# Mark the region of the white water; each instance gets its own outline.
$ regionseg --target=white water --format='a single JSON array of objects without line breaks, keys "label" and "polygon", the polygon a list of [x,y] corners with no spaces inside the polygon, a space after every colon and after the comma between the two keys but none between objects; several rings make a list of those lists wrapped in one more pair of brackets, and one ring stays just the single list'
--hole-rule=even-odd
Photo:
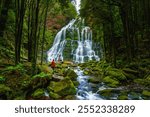
[{"label": "white water", "polygon": [[73,28],[72,27],[72,26],[75,22],[77,20],[74,19],[72,20],[65,26],[59,31],[55,37],[52,47],[48,50],[47,54],[48,56],[47,60],[50,61],[52,61],[54,59],[56,61],[60,60],[58,59],[63,60],[63,52],[66,42],[66,33],[67,29]]},{"label": "white water", "polygon": [[[63,52],[67,42],[66,37],[67,30],[68,31],[74,31],[78,34],[77,35],[78,40],[74,40],[77,41],[77,48],[72,48],[70,44],[70,47],[72,49],[72,53],[69,53],[73,55],[73,57],[74,58],[70,59],[76,63],[84,63],[86,61],[90,60],[94,60],[98,61],[100,60],[99,56],[95,54],[95,52],[92,48],[92,29],[91,31],[90,27],[84,26],[83,27],[81,30],[81,31],[75,26],[74,25],[76,21],[77,20],[73,19],[65,26],[59,31],[55,37],[52,47],[48,50],[47,54],[48,56],[47,60],[50,61],[52,61],[54,59],[56,61],[61,60],[63,61],[64,59]],[[73,41],[72,39],[71,41]]]},{"label": "white water", "polygon": [[83,73],[83,71],[78,68],[76,69],[75,70],[75,71],[77,74],[78,75],[77,80],[79,83],[78,90],[77,91],[76,98],[79,100],[100,100],[104,99],[100,97],[100,95],[95,92],[96,93],[93,92],[91,87],[89,83],[88,84],[88,80],[89,76],[85,76]]}]

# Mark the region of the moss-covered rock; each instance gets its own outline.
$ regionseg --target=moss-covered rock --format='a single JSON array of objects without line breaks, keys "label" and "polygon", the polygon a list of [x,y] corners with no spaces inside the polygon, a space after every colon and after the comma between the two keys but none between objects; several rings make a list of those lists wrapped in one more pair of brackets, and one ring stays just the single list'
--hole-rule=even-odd
[{"label": "moss-covered rock", "polygon": [[79,86],[79,82],[77,81],[72,81],[75,87],[78,87]]},{"label": "moss-covered rock", "polygon": [[50,90],[49,95],[52,99],[61,99],[61,96],[58,94],[51,91]]},{"label": "moss-covered rock", "polygon": [[92,83],[96,83],[96,84],[101,82],[99,78],[97,77],[91,77],[93,78],[89,78],[88,81],[88,82]]},{"label": "moss-covered rock", "polygon": [[104,71],[106,71],[105,74],[106,76],[110,76],[115,78],[119,80],[119,81],[126,80],[126,76],[123,74],[122,70],[110,67],[109,67]]},{"label": "moss-covered rock", "polygon": [[142,95],[150,98],[150,91],[144,90],[143,89]]},{"label": "moss-covered rock", "polygon": [[76,94],[76,89],[72,81],[68,79],[63,79],[65,80],[61,80],[60,82],[53,82],[55,81],[50,82],[50,86],[49,84],[48,89],[50,91],[54,91],[52,92],[56,93],[61,96],[74,95]]},{"label": "moss-covered rock", "polygon": [[105,89],[100,91],[99,92],[100,96],[105,96],[103,97],[107,98],[111,97],[112,93],[112,89]]},{"label": "moss-covered rock", "polygon": [[145,87],[150,87],[150,80],[146,78],[147,79],[143,79],[137,78],[139,79],[134,79],[133,82],[136,83]]},{"label": "moss-covered rock", "polygon": [[44,72],[40,72],[42,73],[36,75],[32,77],[31,81],[31,85],[33,89],[38,88],[43,88],[47,86],[52,78],[52,74],[45,74]]},{"label": "moss-covered rock", "polygon": [[139,72],[130,68],[123,68],[123,72],[126,77],[131,80],[138,78],[139,73],[137,73]]},{"label": "moss-covered rock", "polygon": [[103,78],[103,82],[107,84],[107,85],[111,87],[115,87],[119,86],[120,83],[119,82],[117,79],[114,79],[109,76],[105,76],[107,77]]},{"label": "moss-covered rock", "polygon": [[84,72],[84,75],[88,75],[89,74],[88,70],[84,70],[83,74]]},{"label": "moss-covered rock", "polygon": [[56,73],[52,75],[53,82],[54,81],[59,81],[64,79],[64,77],[59,75],[60,74],[56,74]]},{"label": "moss-covered rock", "polygon": [[69,69],[67,70],[66,70],[64,74],[66,78],[67,77],[70,78],[72,80],[76,80],[77,76],[77,74],[73,71],[75,70]]},{"label": "moss-covered rock", "polygon": [[42,98],[44,95],[44,90],[42,89],[38,89],[34,91],[32,95],[33,98],[36,99],[42,99]]},{"label": "moss-covered rock", "polygon": [[128,96],[126,95],[119,95],[117,99],[120,100],[127,100],[128,98]]},{"label": "moss-covered rock", "polygon": [[64,100],[75,100],[76,98],[76,96],[74,95],[69,95],[65,97]]}]

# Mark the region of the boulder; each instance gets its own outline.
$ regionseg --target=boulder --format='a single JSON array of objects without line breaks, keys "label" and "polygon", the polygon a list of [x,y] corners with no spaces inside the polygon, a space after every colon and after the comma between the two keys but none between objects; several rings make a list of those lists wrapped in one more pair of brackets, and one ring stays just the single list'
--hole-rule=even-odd
[{"label": "boulder", "polygon": [[99,79],[95,77],[91,77],[93,78],[89,78],[88,81],[88,82],[97,84],[100,83],[100,79]]},{"label": "boulder", "polygon": [[126,76],[124,75],[122,70],[110,67],[106,68],[105,76],[106,74],[106,76],[110,76],[114,78],[115,78],[120,81],[125,80],[126,80]]},{"label": "boulder", "polygon": [[76,94],[76,89],[73,83],[70,79],[65,79],[63,80],[59,81],[61,82],[57,82],[51,81],[49,86],[48,87],[49,92],[51,92],[51,91],[55,93],[56,93],[61,96],[74,95]]},{"label": "boulder", "polygon": [[127,100],[128,98],[128,96],[126,95],[119,95],[117,99],[120,100]]},{"label": "boulder", "polygon": [[45,93],[43,89],[38,89],[34,91],[32,95],[33,99],[42,99]]},{"label": "boulder", "polygon": [[48,83],[49,85],[49,83],[52,78],[52,74],[47,74],[43,72],[41,72],[41,73],[36,75],[31,78],[31,85],[33,89],[38,88],[42,88],[46,86]]},{"label": "boulder", "polygon": [[103,82],[107,84],[107,85],[111,87],[115,87],[119,86],[120,83],[119,82],[117,79],[113,79],[113,78],[109,76],[105,76],[107,77],[103,78]]},{"label": "boulder", "polygon": [[77,76],[78,75],[74,72],[75,71],[71,69],[67,69],[64,74],[64,76],[70,78],[72,80],[76,80]]},{"label": "boulder", "polygon": [[99,91],[99,95],[101,96],[105,96],[103,97],[107,98],[111,97],[112,93],[112,89],[106,89]]},{"label": "boulder", "polygon": [[58,94],[51,91],[50,90],[49,95],[52,99],[61,99],[61,96]]},{"label": "boulder", "polygon": [[143,90],[142,95],[146,97],[149,97],[150,99],[150,91],[146,90]]}]

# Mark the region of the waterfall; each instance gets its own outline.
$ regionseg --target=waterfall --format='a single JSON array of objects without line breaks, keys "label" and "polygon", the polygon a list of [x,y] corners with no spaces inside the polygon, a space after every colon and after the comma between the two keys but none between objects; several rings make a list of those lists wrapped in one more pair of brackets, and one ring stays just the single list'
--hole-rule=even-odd
[{"label": "waterfall", "polygon": [[[63,53],[64,53],[64,49],[66,46],[68,40],[66,38],[67,34],[67,31],[74,34],[77,34],[77,40],[71,39],[71,41],[70,48],[72,49],[70,53],[70,56],[71,54],[73,58],[71,58],[72,61],[76,63],[84,63],[86,61],[90,60],[94,60],[99,61],[100,59],[98,55],[97,56],[95,52],[92,48],[92,29],[91,31],[90,27],[86,26],[83,25],[81,30],[75,25],[76,21],[77,20],[73,19],[56,34],[52,47],[48,50],[47,54],[48,56],[47,60],[50,61],[52,61],[54,59],[56,61],[62,60],[63,62],[64,58]],[[83,23],[81,24],[84,24],[84,20],[82,21]],[[73,45],[76,45],[74,48]]]},{"label": "waterfall", "polygon": [[52,47],[48,50],[47,54],[48,56],[47,60],[50,61],[52,61],[54,59],[56,61],[60,60],[59,59],[63,60],[63,52],[66,42],[66,30],[72,27],[72,26],[75,22],[77,20],[74,19],[72,20],[58,32],[55,37]]}]

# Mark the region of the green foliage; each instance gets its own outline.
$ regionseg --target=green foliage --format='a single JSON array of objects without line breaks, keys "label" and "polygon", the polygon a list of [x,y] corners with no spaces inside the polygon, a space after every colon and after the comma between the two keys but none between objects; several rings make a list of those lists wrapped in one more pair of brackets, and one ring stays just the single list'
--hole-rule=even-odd
[{"label": "green foliage", "polygon": [[19,64],[15,66],[10,66],[3,70],[3,74],[7,74],[6,75],[10,74],[14,74],[23,75],[26,71],[24,68],[23,64]]}]

